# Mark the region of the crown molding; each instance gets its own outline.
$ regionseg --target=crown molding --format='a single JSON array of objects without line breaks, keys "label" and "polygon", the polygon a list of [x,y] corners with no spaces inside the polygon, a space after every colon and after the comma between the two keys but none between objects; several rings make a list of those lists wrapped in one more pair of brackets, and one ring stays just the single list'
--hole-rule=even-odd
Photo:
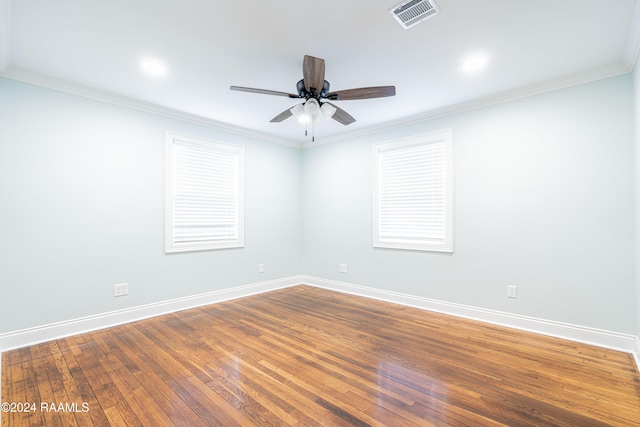
[{"label": "crown molding", "polygon": [[77,84],[21,69],[15,67],[11,67],[0,73],[0,77],[2,77],[79,96],[128,108],[161,116],[211,128],[221,131],[263,141],[300,149],[302,145],[297,142],[254,131],[205,117],[162,106],[152,103]]},{"label": "crown molding", "polygon": [[249,129],[152,103],[77,84],[17,68],[11,66],[11,10],[12,0],[0,0],[0,76],[19,81],[133,109],[187,122],[254,139],[300,149],[305,149],[332,143],[345,141],[373,134],[422,123],[431,120],[557,90],[630,72],[634,69],[640,50],[640,1],[636,2],[621,61],[617,63],[538,83],[449,106],[439,108],[330,137],[312,142],[300,142]]},{"label": "crown molding", "polygon": [[34,73],[11,66],[12,54],[12,0],[0,0],[0,76],[125,107],[191,123],[250,138],[300,149],[304,149],[336,142],[340,142],[452,115],[476,109],[527,97],[622,74],[633,71],[640,52],[640,1],[636,1],[621,61],[617,63],[559,78],[448,106],[330,137],[312,142],[301,142],[279,137],[173,109],[156,104],[131,98]]},{"label": "crown molding", "polygon": [[522,87],[448,106],[431,110],[426,112],[402,118],[332,137],[315,141],[311,143],[303,143],[301,148],[305,149],[327,144],[349,140],[356,138],[418,124],[428,121],[498,104],[525,98],[557,90],[591,82],[627,73],[632,70],[623,61],[605,66]]},{"label": "crown molding", "polygon": [[[309,143],[302,143],[251,130],[215,120],[128,97],[12,67],[0,73],[0,76],[19,81],[84,97],[165,117],[179,120],[254,139],[300,149],[305,149],[332,143],[345,141],[378,133],[418,124],[435,119],[553,91],[627,73],[633,70],[624,62],[617,63],[519,88],[437,109],[372,126]],[[6,2],[10,0],[0,0],[0,2]],[[638,42],[636,47],[640,47]]]}]

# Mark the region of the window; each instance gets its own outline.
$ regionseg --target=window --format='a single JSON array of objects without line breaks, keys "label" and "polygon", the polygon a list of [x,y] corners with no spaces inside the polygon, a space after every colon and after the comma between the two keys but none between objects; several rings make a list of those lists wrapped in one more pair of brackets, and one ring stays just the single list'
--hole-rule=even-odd
[{"label": "window", "polygon": [[166,178],[165,210],[166,235],[165,252],[175,252],[244,247],[244,147],[215,142],[193,137],[167,132],[165,143]]},{"label": "window", "polygon": [[452,131],[448,129],[385,143],[374,145],[374,184],[373,243],[374,247],[444,252],[453,252],[453,198]]}]

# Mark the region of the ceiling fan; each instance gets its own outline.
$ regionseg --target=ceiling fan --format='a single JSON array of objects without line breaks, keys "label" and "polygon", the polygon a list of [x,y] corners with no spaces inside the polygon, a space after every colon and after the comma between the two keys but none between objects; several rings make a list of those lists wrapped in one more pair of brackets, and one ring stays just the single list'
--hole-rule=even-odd
[{"label": "ceiling fan", "polygon": [[342,109],[328,101],[334,101],[366,99],[395,96],[395,86],[384,86],[359,88],[330,92],[330,83],[324,79],[325,73],[325,59],[305,55],[303,61],[303,79],[296,83],[297,94],[238,86],[230,86],[231,90],[262,94],[281,96],[298,99],[304,99],[304,102],[286,110],[274,117],[270,122],[280,122],[292,116],[296,116],[302,119],[306,118],[315,119],[322,115],[329,117],[344,125],[348,125],[355,122],[355,118]]}]

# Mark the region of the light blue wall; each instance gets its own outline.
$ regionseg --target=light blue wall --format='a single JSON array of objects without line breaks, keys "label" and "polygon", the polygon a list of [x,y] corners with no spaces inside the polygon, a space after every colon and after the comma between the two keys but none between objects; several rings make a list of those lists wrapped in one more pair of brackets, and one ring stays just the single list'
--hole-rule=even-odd
[{"label": "light blue wall", "polygon": [[[302,151],[0,78],[0,333],[261,281],[304,274],[463,304],[626,333],[640,332],[640,284],[635,282],[634,221],[634,208],[632,75],[626,75]],[[372,143],[441,128],[453,128],[455,161],[455,251],[453,255],[374,249],[371,240],[371,173]],[[246,145],[246,245],[243,249],[167,255],[163,251],[163,146],[165,129]],[[129,282],[130,296],[112,298],[113,283]],[[519,299],[506,299],[506,285],[518,285]],[[348,263],[348,274],[338,273],[338,263]],[[257,263],[265,263],[266,273],[258,274]]]},{"label": "light blue wall", "polygon": [[[299,274],[301,239],[299,209],[301,201],[300,171],[301,153],[296,149],[263,142],[80,97],[0,78],[0,333],[186,296]],[[243,249],[165,255],[163,251],[163,190],[164,134],[168,130],[241,144],[246,146],[246,241]],[[112,284],[129,282],[129,296],[118,298],[112,297]],[[265,263],[265,273],[257,273],[258,263]]]},{"label": "light blue wall", "polygon": [[[383,132],[304,150],[303,157],[303,271],[309,275],[467,305],[627,333],[635,333],[635,309],[632,102],[630,74]],[[371,247],[371,194],[372,144],[387,139],[444,128],[453,128],[455,173],[455,230],[453,255],[379,249]],[[518,285],[519,299],[506,299],[506,286]],[[349,273],[339,273],[338,263],[347,263]]]}]

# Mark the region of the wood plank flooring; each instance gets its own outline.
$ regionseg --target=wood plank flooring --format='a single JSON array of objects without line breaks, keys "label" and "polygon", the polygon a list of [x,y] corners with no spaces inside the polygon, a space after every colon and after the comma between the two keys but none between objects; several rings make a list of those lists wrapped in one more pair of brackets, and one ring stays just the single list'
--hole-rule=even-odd
[{"label": "wood plank flooring", "polygon": [[2,426],[428,426],[629,426],[640,425],[640,377],[631,355],[307,286],[298,286],[181,312],[3,353],[2,401],[31,405],[31,412],[3,412]]}]

